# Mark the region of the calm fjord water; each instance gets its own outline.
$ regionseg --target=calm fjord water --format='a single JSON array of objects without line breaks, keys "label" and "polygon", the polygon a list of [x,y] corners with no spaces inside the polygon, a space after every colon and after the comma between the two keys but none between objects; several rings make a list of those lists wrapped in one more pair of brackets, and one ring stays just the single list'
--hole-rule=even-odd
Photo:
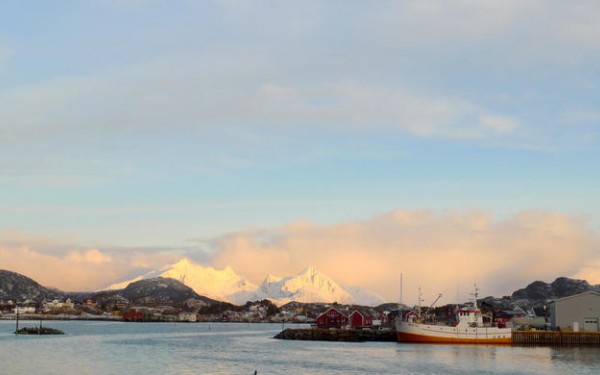
[{"label": "calm fjord water", "polygon": [[[588,348],[522,348],[483,346],[423,345],[388,343],[348,343],[275,340],[271,338],[282,329],[281,324],[190,323],[138,323],[70,321],[44,322],[45,325],[65,331],[65,336],[14,336],[14,321],[0,321],[0,374],[7,374],[207,374],[253,374],[255,370],[260,374],[525,374],[600,374],[600,349]],[[33,326],[37,323],[30,321],[21,324]]]}]

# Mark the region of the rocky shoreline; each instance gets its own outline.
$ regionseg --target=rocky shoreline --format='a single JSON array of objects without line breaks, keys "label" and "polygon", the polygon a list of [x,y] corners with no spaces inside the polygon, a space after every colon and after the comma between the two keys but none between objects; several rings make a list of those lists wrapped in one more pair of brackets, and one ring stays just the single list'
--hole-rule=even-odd
[{"label": "rocky shoreline", "polygon": [[327,341],[362,342],[371,341],[390,342],[394,342],[397,340],[395,330],[389,330],[355,329],[334,329],[311,328],[307,329],[286,329],[273,337],[277,339],[292,340]]}]

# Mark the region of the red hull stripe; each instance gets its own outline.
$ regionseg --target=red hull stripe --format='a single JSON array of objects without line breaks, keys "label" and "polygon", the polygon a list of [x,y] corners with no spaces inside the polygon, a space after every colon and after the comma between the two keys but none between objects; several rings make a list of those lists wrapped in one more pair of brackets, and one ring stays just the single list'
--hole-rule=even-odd
[{"label": "red hull stripe", "polygon": [[407,333],[398,332],[397,334],[398,342],[411,343],[444,343],[467,344],[499,344],[497,345],[511,344],[513,340],[509,337],[505,338],[477,338],[439,337],[422,335]]}]

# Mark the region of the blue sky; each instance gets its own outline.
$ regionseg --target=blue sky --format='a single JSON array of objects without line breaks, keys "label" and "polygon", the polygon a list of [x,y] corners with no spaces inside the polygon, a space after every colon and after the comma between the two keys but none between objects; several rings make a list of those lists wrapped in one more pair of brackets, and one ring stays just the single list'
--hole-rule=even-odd
[{"label": "blue sky", "polygon": [[[325,227],[368,221],[394,211],[431,211],[443,218],[450,212],[482,212],[500,223],[530,211],[564,215],[580,223],[580,233],[592,233],[593,245],[574,242],[566,248],[597,245],[600,178],[598,173],[600,120],[600,43],[600,4],[594,1],[416,1],[240,2],[228,1],[90,0],[41,2],[8,0],[0,4],[0,226],[6,265],[11,265],[9,254],[20,247],[61,260],[69,252],[95,249],[116,259],[123,253],[185,255],[217,265],[225,237],[259,229],[276,232],[299,221]],[[140,270],[123,266],[120,276]],[[165,257],[144,263],[147,268]],[[573,268],[572,276],[584,274]]]}]

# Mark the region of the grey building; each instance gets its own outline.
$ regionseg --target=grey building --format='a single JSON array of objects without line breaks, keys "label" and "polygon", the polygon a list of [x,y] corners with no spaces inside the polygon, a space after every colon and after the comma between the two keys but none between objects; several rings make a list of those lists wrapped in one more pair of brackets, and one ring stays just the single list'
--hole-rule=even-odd
[{"label": "grey building", "polygon": [[562,330],[585,331],[599,331],[600,309],[600,293],[592,291],[582,293],[558,299],[549,304],[549,316],[551,328],[555,330],[560,328]]}]

